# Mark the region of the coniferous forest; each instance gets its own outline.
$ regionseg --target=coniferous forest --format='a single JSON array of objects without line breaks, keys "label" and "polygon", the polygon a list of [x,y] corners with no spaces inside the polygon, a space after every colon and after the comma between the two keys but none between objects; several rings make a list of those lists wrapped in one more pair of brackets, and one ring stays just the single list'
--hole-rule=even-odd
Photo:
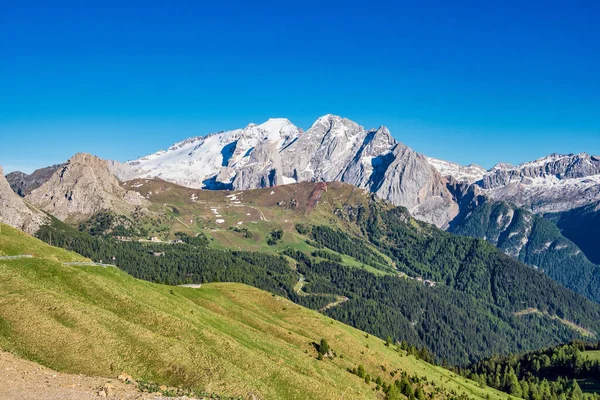
[{"label": "coniferous forest", "polygon": [[482,386],[488,386],[501,390],[514,396],[532,400],[551,399],[578,399],[583,398],[583,391],[598,391],[600,384],[600,342],[590,343],[576,341],[571,343],[517,355],[497,355],[487,358],[462,369],[456,369],[460,374],[477,382]]}]

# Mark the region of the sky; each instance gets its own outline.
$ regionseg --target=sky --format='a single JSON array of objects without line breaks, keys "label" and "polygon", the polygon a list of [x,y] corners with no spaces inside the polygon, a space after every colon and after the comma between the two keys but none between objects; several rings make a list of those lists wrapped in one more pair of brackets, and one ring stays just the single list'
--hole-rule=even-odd
[{"label": "sky", "polygon": [[499,162],[519,163],[553,153],[600,152],[600,1],[381,1],[193,1],[32,1],[3,1],[0,16],[0,162],[6,173],[15,170],[27,171],[64,161],[77,152],[89,152],[104,158],[126,161],[163,149],[188,137],[260,123],[271,117],[284,117],[306,130],[321,115],[333,113],[351,119],[368,128],[386,125],[396,139],[425,154],[463,164],[476,163],[488,168]]}]

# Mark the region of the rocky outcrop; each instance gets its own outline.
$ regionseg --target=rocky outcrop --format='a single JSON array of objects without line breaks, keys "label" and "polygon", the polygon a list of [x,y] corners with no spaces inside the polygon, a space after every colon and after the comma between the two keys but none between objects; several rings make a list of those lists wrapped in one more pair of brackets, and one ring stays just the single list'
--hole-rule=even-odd
[{"label": "rocky outcrop", "polygon": [[233,188],[237,190],[252,188],[261,188],[279,185],[284,183],[281,171],[281,161],[277,147],[277,143],[270,141],[258,143],[250,155],[248,162],[238,170],[233,181]]},{"label": "rocky outcrop", "polygon": [[585,153],[575,155],[571,154],[567,155],[555,154],[530,162],[525,163],[515,167],[505,164],[500,164],[493,168],[484,176],[479,184],[483,189],[493,189],[513,183],[521,183],[525,185],[531,185],[536,183],[536,181],[553,180],[563,181],[576,179],[577,180],[596,175],[600,175],[600,158],[596,156],[591,156]]},{"label": "rocky outcrop", "polygon": [[6,178],[14,192],[23,197],[25,196],[49,180],[56,171],[64,166],[63,164],[46,167],[35,170],[32,174],[28,174],[18,171],[13,172],[6,175]]},{"label": "rocky outcrop", "polygon": [[2,168],[0,166],[0,222],[22,230],[30,234],[34,234],[38,230],[40,226],[48,222],[48,217],[41,212],[29,207],[12,189],[4,176]]},{"label": "rocky outcrop", "polygon": [[64,221],[76,222],[88,218],[101,210],[110,210],[119,213],[127,213],[146,205],[147,201],[137,193],[123,189],[111,171],[106,161],[89,154],[79,153],[74,156],[61,168],[55,172],[49,180],[26,196],[27,201]]},{"label": "rocky outcrop", "polygon": [[333,115],[326,115],[318,119],[305,133],[285,119],[272,119],[260,125],[250,124],[247,128],[188,139],[174,145],[166,151],[162,151],[125,164],[111,167],[121,179],[130,179],[134,177],[156,177],[192,188],[223,189],[233,188],[239,190],[259,188],[303,181],[341,181],[369,190],[397,205],[407,207],[415,217],[444,227],[459,211],[446,186],[445,180],[429,163],[427,158],[395,140],[385,127],[368,130],[348,119]]},{"label": "rocky outcrop", "polygon": [[[478,179],[471,182],[475,187],[479,188],[482,194],[495,201],[508,201],[535,213],[562,212],[595,203],[600,200],[600,157],[582,154],[555,154],[516,166],[502,163],[483,173]],[[457,180],[464,179],[464,167],[456,168],[450,168],[442,161],[430,159],[431,163],[444,175],[450,175]]]}]

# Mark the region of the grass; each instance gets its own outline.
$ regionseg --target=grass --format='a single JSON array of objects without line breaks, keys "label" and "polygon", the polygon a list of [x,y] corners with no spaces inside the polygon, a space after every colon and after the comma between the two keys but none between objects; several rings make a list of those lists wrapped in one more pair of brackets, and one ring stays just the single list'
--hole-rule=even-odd
[{"label": "grass", "polygon": [[0,256],[31,255],[47,259],[68,262],[89,261],[88,259],[77,254],[63,249],[49,246],[45,243],[32,237],[24,232],[11,228],[6,225],[0,223]]},{"label": "grass", "polygon": [[589,350],[591,351],[586,351],[582,353],[584,357],[590,360],[595,361],[600,361],[600,350]]},{"label": "grass", "polygon": [[[152,235],[173,239],[178,231],[194,235],[201,232],[213,239],[211,244],[212,248],[263,252],[277,254],[287,248],[301,251],[308,255],[316,249],[306,243],[307,237],[297,233],[294,226],[298,222],[317,225],[327,225],[360,235],[355,224],[347,223],[335,216],[334,211],[350,204],[355,206],[367,204],[368,199],[363,190],[349,185],[337,182],[328,183],[328,190],[322,193],[317,207],[312,207],[309,197],[316,184],[311,182],[247,191],[212,191],[191,189],[156,179],[137,179],[125,183],[126,188],[137,191],[144,196],[149,195],[153,210],[165,216],[161,226],[166,225],[170,227],[165,231],[150,230]],[[350,256],[341,254],[343,262],[346,266],[364,269],[378,275],[397,273],[390,258],[371,245],[369,247],[387,261],[377,268],[366,265]],[[268,246],[267,241],[270,231],[281,228],[284,232],[283,240],[274,246]],[[253,234],[253,238],[245,238],[231,229],[239,226],[246,228]],[[293,199],[296,204],[295,208],[288,206]],[[223,219],[224,223],[216,223],[216,219]]]},{"label": "grass", "polygon": [[[61,371],[91,375],[115,376],[124,371],[139,379],[232,396],[246,396],[253,393],[264,399],[376,399],[375,386],[345,371],[362,363],[373,377],[380,375],[387,383],[393,380],[388,371],[399,370],[425,377],[439,387],[479,398],[506,399],[506,394],[478,387],[475,383],[385,346],[383,341],[284,299],[242,284],[224,283],[203,285],[201,289],[164,286],[134,279],[116,268],[66,266],[61,262],[83,259],[77,255],[51,247],[14,229],[2,226],[0,249],[4,254],[33,253],[37,258],[0,261],[0,348]],[[318,361],[312,342],[317,342],[324,337],[338,356],[331,360]]]}]

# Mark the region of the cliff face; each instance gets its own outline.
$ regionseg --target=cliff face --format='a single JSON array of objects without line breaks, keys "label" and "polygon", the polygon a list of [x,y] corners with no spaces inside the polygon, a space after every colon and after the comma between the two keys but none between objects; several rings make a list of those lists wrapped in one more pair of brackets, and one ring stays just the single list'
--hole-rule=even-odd
[{"label": "cliff face", "polygon": [[7,174],[6,178],[14,192],[23,197],[39,187],[49,180],[56,171],[64,166],[64,164],[58,164],[36,170],[32,174],[28,174],[18,171]]},{"label": "cliff face", "polygon": [[12,189],[5,177],[0,166],[0,222],[22,230],[33,235],[38,230],[40,226],[47,222],[48,218],[45,214],[27,206],[23,199],[16,194]]},{"label": "cliff face", "polygon": [[131,212],[137,207],[144,207],[148,202],[137,193],[121,188],[118,181],[110,170],[106,161],[89,154],[79,153],[74,156],[58,170],[44,184],[27,195],[26,199],[34,205],[62,220],[66,220],[75,222],[87,218],[102,210],[110,210],[118,212]]}]

